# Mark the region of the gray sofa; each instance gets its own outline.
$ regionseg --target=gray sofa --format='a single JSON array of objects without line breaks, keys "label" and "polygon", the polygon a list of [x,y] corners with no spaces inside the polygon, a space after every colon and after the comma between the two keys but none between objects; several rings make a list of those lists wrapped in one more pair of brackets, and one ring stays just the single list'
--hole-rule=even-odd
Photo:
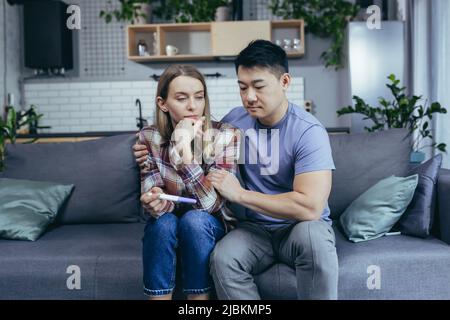
[{"label": "gray sofa", "polygon": [[[138,171],[131,153],[131,147],[135,140],[134,135],[120,135],[92,141],[71,143],[20,145],[9,146],[5,172],[0,176],[19,179],[42,180],[75,184],[75,190],[59,214],[56,221],[41,238],[34,242],[11,240],[0,240],[0,299],[144,299],[142,286],[141,240],[145,223],[139,203],[139,184]],[[337,227],[336,232],[340,271],[339,286],[339,299],[450,299],[450,187],[450,170],[441,170],[438,185],[438,207],[435,219],[434,236],[424,239],[401,235],[386,237],[357,244],[347,241]],[[333,218],[337,219],[350,202],[379,180],[392,174],[403,175],[408,170],[409,146],[404,140],[404,130],[394,130],[375,134],[337,135],[330,136],[336,166],[330,203]],[[296,299],[294,270],[283,264],[277,264],[255,277],[262,296],[267,299]],[[368,269],[372,265],[379,266],[380,288],[370,289],[367,284],[370,276]],[[79,282],[77,287],[72,280],[76,272]]]}]

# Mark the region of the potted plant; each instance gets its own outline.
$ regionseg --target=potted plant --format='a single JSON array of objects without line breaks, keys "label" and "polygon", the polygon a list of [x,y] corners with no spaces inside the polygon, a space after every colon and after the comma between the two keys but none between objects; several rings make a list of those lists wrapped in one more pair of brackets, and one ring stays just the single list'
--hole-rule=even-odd
[{"label": "potted plant", "polygon": [[232,11],[231,5],[231,1],[225,0],[221,1],[218,1],[217,5],[218,5],[215,12],[215,21],[226,21],[230,20],[231,15]]},{"label": "potted plant", "polygon": [[357,16],[360,9],[357,5],[345,0],[273,0],[269,6],[274,15],[280,16],[286,19],[304,19],[306,31],[311,33],[316,36],[324,38],[332,38],[332,44],[330,48],[321,54],[321,57],[325,62],[326,67],[333,67],[336,69],[343,67],[343,50],[347,24],[352,19]]},{"label": "potted plant", "polygon": [[[341,109],[337,111],[338,116],[355,113],[365,115],[364,120],[369,119],[373,121],[373,126],[364,128],[369,132],[373,132],[393,128],[407,128],[412,139],[412,145],[411,162],[422,162],[426,156],[421,150],[427,147],[435,148],[442,152],[446,152],[446,144],[434,142],[432,134],[431,123],[434,114],[439,113],[446,114],[447,110],[441,106],[437,101],[428,106],[418,103],[422,100],[422,96],[407,96],[404,92],[407,87],[399,87],[400,80],[396,79],[395,75],[392,74],[387,78],[391,81],[387,85],[395,99],[393,101],[389,101],[384,98],[379,98],[380,107],[373,107],[367,104],[364,100],[357,96],[353,96],[355,103],[355,107],[349,106]],[[429,141],[429,144],[422,145],[424,141]]]},{"label": "potted plant", "polygon": [[[6,141],[9,140],[13,145],[16,141],[16,137],[19,129],[25,126],[32,124],[36,124],[38,120],[42,117],[42,113],[38,115],[35,111],[35,107],[33,104],[28,111],[24,112],[18,112],[11,106],[7,106],[5,109],[5,118],[0,117],[0,171],[3,171],[4,167],[5,149]],[[31,143],[37,140],[37,138],[29,140],[25,143]]]},{"label": "potted plant", "polygon": [[152,0],[119,0],[120,4],[120,8],[115,9],[111,9],[112,4],[110,0],[108,2],[110,8],[103,10],[101,10],[99,16],[105,19],[106,23],[110,23],[114,17],[118,21],[123,21],[128,22],[132,24],[143,24],[151,22],[152,10],[152,3],[156,1]]},{"label": "potted plant", "polygon": [[157,16],[167,20],[172,20],[177,23],[190,22],[205,22],[214,21],[217,7],[228,6],[231,2],[227,0],[161,0],[158,7],[154,8],[154,12]]}]

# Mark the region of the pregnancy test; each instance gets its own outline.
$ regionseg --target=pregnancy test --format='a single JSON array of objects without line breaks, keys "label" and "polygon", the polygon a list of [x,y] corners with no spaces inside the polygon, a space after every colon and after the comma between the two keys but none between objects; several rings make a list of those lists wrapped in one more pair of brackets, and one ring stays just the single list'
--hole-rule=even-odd
[{"label": "pregnancy test", "polygon": [[162,200],[166,200],[175,202],[186,203],[195,204],[197,201],[195,199],[183,197],[170,195],[166,194],[159,194],[159,196],[158,198]]}]

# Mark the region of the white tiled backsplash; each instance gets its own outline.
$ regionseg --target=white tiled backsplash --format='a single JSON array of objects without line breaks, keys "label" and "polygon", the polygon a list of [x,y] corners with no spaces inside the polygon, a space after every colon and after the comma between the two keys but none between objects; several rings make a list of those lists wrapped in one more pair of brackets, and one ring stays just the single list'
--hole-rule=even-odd
[{"label": "white tiled backsplash", "polygon": [[[139,110],[134,101],[139,98],[142,104],[142,116],[152,123],[155,106],[155,95],[157,82],[151,81],[82,82],[60,83],[25,83],[25,104],[28,109],[31,105],[35,105],[38,112],[43,115],[39,123],[40,126],[51,126],[51,129],[41,129],[39,133],[59,133],[97,131],[130,131],[137,130],[137,117],[139,117]],[[236,80],[224,78],[225,79],[208,79],[207,83],[213,120],[219,120],[234,107],[242,105]],[[304,95],[304,78],[294,78],[288,92],[289,100],[303,107]]]}]

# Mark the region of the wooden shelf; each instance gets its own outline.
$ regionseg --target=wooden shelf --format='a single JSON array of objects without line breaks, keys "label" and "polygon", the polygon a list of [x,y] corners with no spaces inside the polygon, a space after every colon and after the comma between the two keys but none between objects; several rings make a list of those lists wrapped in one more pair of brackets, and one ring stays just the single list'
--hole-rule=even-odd
[{"label": "wooden shelf", "polygon": [[280,40],[283,43],[284,38],[287,38],[293,41],[293,39],[299,39],[300,41],[299,50],[294,50],[292,49],[287,51],[288,57],[302,57],[305,53],[305,47],[304,24],[304,20],[283,20],[281,21],[271,21],[271,41],[276,43],[276,40]]},{"label": "wooden shelf", "polygon": [[[180,61],[203,60],[211,60],[222,57],[234,57],[254,39],[265,39],[273,42],[285,39],[300,39],[300,49],[286,51],[289,58],[301,57],[305,54],[304,20],[293,20],[271,21],[238,21],[195,23],[161,24],[133,25],[127,26],[128,59],[137,62]],[[137,47],[139,40],[145,41],[150,55],[146,56],[139,56]],[[179,54],[170,56],[166,55],[165,48],[169,44],[179,48]]]}]

